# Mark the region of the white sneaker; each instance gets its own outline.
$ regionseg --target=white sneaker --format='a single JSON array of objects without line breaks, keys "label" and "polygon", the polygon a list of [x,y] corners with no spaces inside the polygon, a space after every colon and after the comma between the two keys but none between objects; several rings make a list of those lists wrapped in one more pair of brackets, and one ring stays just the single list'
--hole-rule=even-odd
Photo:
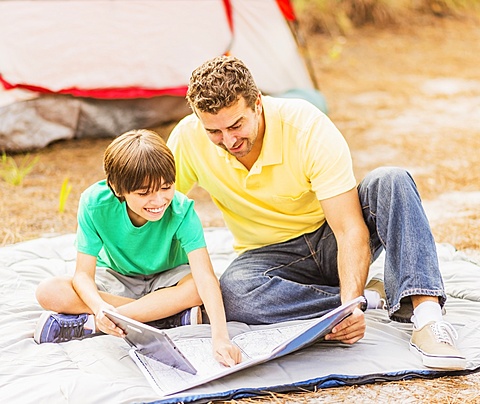
[{"label": "white sneaker", "polygon": [[[365,290],[372,291],[376,292],[379,296],[377,301],[373,308],[378,309],[382,309],[386,310],[388,309],[385,289],[383,279],[373,278],[365,285]],[[370,302],[369,302],[368,308],[371,308]]]},{"label": "white sneaker", "polygon": [[453,326],[447,322],[443,321],[435,322],[433,321],[428,323],[420,329],[414,329],[412,335],[410,342],[410,351],[419,356],[425,366],[433,368],[455,370],[462,370],[466,368],[466,359],[455,346],[455,341],[459,337]]}]

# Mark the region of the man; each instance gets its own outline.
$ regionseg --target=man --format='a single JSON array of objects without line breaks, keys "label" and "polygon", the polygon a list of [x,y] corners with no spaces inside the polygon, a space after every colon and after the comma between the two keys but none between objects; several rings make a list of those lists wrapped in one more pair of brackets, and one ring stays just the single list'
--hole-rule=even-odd
[{"label": "man", "polygon": [[[168,141],[177,162],[177,188],[187,193],[195,183],[207,190],[222,213],[228,227],[233,234],[238,257],[232,262],[220,279],[227,319],[255,324],[319,317],[342,303],[365,293],[370,308],[381,307],[383,297],[390,317],[397,321],[415,323],[410,346],[426,366],[447,369],[464,369],[466,359],[455,346],[456,333],[452,326],[442,320],[442,310],[446,297],[437,259],[435,243],[414,182],[406,171],[395,168],[383,168],[373,171],[356,187],[349,149],[343,137],[326,115],[306,101],[274,98],[262,95],[247,67],[237,58],[221,56],[206,62],[192,73],[187,98],[193,112],[175,127]],[[327,339],[353,344],[365,335],[364,312],[359,308],[328,335]],[[376,281],[376,292],[365,288],[370,263],[379,255],[384,247],[386,251],[384,274],[385,290],[382,283]]]}]

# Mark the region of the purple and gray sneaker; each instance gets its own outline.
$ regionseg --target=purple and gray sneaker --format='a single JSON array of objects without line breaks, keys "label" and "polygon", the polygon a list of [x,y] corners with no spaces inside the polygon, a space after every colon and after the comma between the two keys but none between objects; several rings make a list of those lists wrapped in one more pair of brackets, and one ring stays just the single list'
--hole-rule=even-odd
[{"label": "purple and gray sneaker", "polygon": [[49,311],[43,313],[38,322],[35,330],[34,337],[35,342],[39,344],[44,343],[57,343],[69,341],[75,339],[80,339],[93,333],[93,330],[85,328],[85,324],[88,319],[89,314],[81,314],[75,315],[54,313]]}]

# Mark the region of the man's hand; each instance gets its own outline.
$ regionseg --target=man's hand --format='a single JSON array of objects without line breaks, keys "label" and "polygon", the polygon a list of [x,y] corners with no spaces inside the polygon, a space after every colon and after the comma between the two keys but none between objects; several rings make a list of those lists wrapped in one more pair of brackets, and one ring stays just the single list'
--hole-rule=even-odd
[{"label": "man's hand", "polygon": [[216,360],[220,363],[226,366],[231,367],[241,362],[242,360],[242,355],[240,349],[236,345],[232,344],[230,340],[226,339],[222,339],[213,342],[213,353]]},{"label": "man's hand", "polygon": [[352,314],[346,318],[340,323],[333,328],[331,333],[325,336],[325,340],[338,341],[349,344],[353,344],[364,337],[366,328],[365,319],[363,311],[358,308],[355,308]]}]

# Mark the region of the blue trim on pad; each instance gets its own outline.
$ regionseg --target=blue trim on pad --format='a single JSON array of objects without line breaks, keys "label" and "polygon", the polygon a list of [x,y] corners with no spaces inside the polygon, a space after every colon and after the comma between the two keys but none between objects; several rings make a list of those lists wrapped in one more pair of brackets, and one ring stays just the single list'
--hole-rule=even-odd
[{"label": "blue trim on pad", "polygon": [[184,403],[202,403],[214,400],[230,400],[246,398],[259,397],[273,393],[297,393],[329,388],[369,384],[377,382],[390,382],[415,379],[419,378],[424,379],[431,379],[448,376],[461,376],[475,373],[480,371],[480,367],[473,370],[445,371],[419,370],[406,371],[391,373],[363,375],[363,376],[330,375],[301,382],[289,384],[256,388],[242,388],[228,391],[209,394],[184,396],[184,397],[167,398],[152,402],[152,404],[172,404],[181,402]]}]

